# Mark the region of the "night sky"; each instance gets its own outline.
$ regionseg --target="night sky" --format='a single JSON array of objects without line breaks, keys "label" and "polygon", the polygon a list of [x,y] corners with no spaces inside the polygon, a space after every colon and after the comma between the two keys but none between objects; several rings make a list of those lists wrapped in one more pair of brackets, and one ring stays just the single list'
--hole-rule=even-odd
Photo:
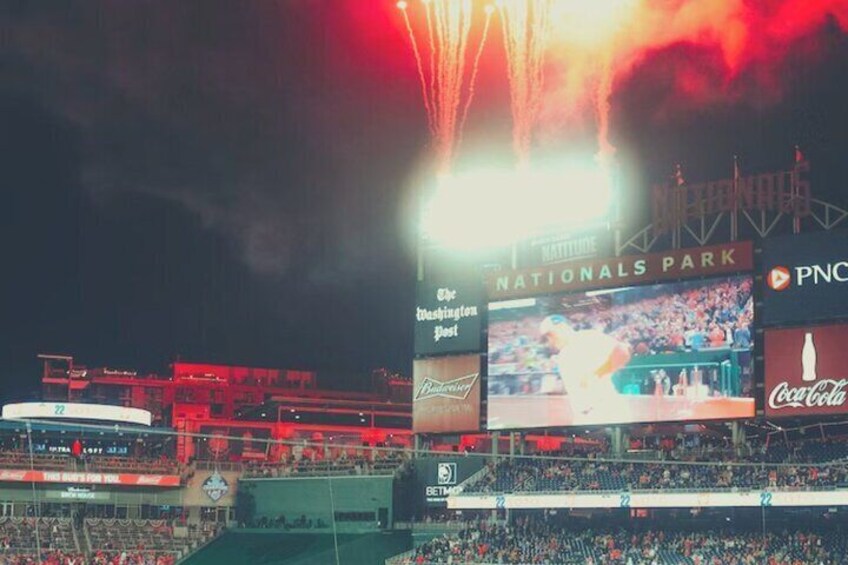
[{"label": "night sky", "polygon": [[[31,397],[38,386],[38,352],[68,353],[85,364],[156,371],[176,358],[247,365],[318,369],[328,379],[362,381],[378,365],[411,373],[414,290],[414,219],[416,187],[426,163],[428,132],[414,65],[393,1],[363,0],[30,2],[8,0],[0,6],[0,179],[2,183],[2,399]],[[845,206],[848,174],[848,36],[833,18],[795,39],[764,80],[755,64],[728,84],[711,48],[682,43],[653,50],[618,80],[612,100],[612,137],[636,203],[651,181],[661,179],[680,161],[691,179],[727,178],[733,154],[740,154],[748,173],[785,168],[791,163],[793,145],[799,142],[813,165],[814,196]],[[509,101],[499,39],[489,43],[461,154],[510,155]],[[586,143],[588,127],[557,137],[556,143]]]}]

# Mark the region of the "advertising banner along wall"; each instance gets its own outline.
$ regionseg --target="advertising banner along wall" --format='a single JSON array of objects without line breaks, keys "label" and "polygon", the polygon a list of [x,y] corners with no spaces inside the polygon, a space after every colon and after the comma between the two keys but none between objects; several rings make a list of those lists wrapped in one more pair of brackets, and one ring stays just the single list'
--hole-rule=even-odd
[{"label": "advertising banner along wall", "polygon": [[53,483],[129,486],[176,487],[180,486],[180,476],[174,475],[146,475],[126,473],[94,473],[4,469],[0,469],[0,482]]},{"label": "advertising banner along wall", "polygon": [[844,232],[818,232],[809,234],[778,237],[763,240],[763,269],[764,283],[762,320],[767,324],[789,324],[848,317],[848,234]]},{"label": "advertising banner along wall", "polygon": [[489,303],[488,346],[488,429],[496,429],[744,418],[755,416],[752,378],[753,356],[753,276],[739,275],[729,277],[553,295]]},{"label": "advertising banner along wall", "polygon": [[413,364],[413,432],[418,433],[465,432],[479,431],[480,407],[480,355],[457,356],[415,360]]},{"label": "advertising banner along wall", "polygon": [[846,398],[848,388],[848,325],[829,325],[802,328],[765,330],[765,416],[770,417],[843,415],[848,413]]},{"label": "advertising banner along wall", "polygon": [[432,355],[452,353],[479,352],[481,347],[482,290],[479,285],[443,285],[437,286],[419,285],[417,294],[414,336],[415,355]]},{"label": "advertising banner along wall", "polygon": [[652,492],[646,491],[611,493],[590,493],[566,492],[553,494],[534,494],[469,495],[449,496],[447,503],[448,508],[458,510],[568,508],[572,509],[619,508],[679,508],[784,507],[838,506],[848,504],[848,489],[821,491],[771,489],[773,490],[746,490],[735,492],[721,490],[694,492]]}]

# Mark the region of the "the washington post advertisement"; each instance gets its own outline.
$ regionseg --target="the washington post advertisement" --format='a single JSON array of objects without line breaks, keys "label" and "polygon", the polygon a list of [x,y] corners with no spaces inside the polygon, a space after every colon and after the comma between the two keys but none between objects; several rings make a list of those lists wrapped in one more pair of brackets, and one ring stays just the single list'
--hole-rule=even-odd
[{"label": "the washington post advertisement", "polygon": [[753,279],[749,274],[699,280],[541,296],[489,303],[488,347],[488,429],[493,429],[744,418],[755,416],[752,381],[754,300],[752,295]]}]

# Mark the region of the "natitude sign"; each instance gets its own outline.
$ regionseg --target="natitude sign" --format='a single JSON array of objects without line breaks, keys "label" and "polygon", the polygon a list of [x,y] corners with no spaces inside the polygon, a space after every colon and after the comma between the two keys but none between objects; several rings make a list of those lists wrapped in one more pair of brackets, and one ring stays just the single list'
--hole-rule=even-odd
[{"label": "natitude sign", "polygon": [[766,417],[848,414],[848,350],[845,346],[848,341],[848,325],[829,325],[800,328],[765,330],[765,413]]},{"label": "natitude sign", "polygon": [[464,355],[447,357],[415,360],[413,366],[413,430],[417,433],[461,432],[479,430],[480,406],[480,355]]},{"label": "natitude sign", "polygon": [[588,289],[611,288],[669,280],[710,276],[753,270],[753,250],[751,242],[737,242],[725,244],[686,249],[680,249],[638,256],[628,256],[572,262],[554,267],[526,269],[514,271],[500,271],[491,274],[487,280],[490,301]]}]

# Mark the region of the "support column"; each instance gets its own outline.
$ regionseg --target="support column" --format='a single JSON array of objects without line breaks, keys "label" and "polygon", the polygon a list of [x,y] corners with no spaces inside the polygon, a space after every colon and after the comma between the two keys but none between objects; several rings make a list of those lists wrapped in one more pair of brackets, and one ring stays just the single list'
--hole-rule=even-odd
[{"label": "support column", "polygon": [[512,458],[515,454],[515,437],[516,433],[514,432],[510,432],[509,437],[509,454]]},{"label": "support column", "polygon": [[744,428],[739,425],[739,423],[734,421],[730,423],[731,429],[731,435],[734,451],[738,456],[742,453],[746,446],[746,434]]},{"label": "support column", "polygon": [[498,457],[499,446],[500,432],[495,431],[497,432],[493,432],[491,436],[492,440],[491,452],[493,461],[496,461]]},{"label": "support column", "polygon": [[623,443],[623,432],[621,426],[613,426],[611,429],[610,436],[611,450],[614,455],[620,455],[624,452]]}]

